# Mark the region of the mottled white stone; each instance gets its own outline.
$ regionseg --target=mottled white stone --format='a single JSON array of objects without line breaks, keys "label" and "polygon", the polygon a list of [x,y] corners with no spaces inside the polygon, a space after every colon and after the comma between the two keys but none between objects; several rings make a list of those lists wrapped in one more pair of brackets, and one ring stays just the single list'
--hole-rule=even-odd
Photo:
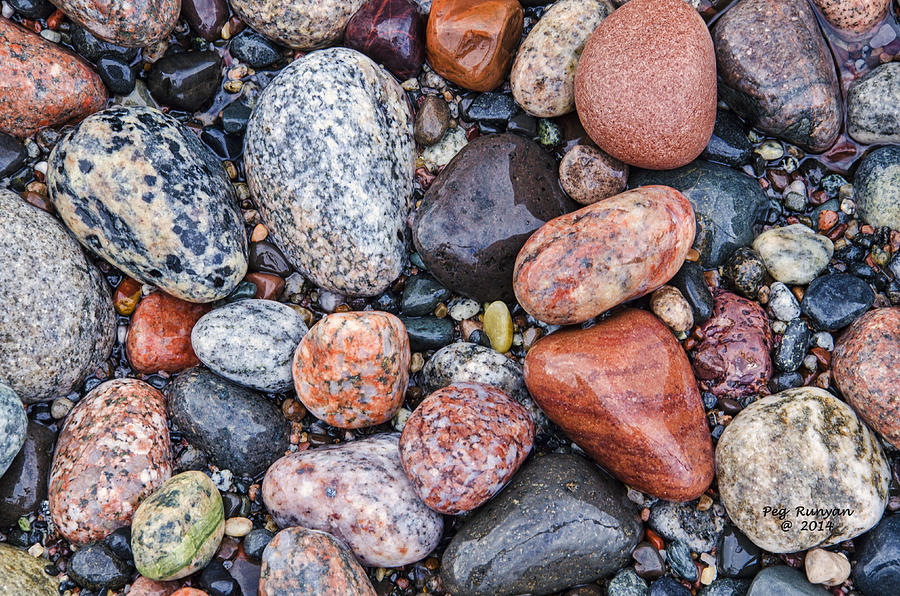
[{"label": "mottled white stone", "polygon": [[329,46],[341,39],[348,20],[367,0],[232,0],[230,4],[240,17],[255,30],[275,41],[298,50],[309,50]]},{"label": "mottled white stone", "polygon": [[776,280],[786,284],[808,284],[827,266],[834,252],[833,242],[827,237],[817,234],[810,228],[802,224],[794,224],[784,227],[771,229],[760,234],[754,241],[752,246],[760,255],[768,271]]},{"label": "mottled white stone", "polygon": [[23,445],[27,426],[27,418],[22,402],[13,390],[4,384],[0,382],[0,477],[5,472]]}]

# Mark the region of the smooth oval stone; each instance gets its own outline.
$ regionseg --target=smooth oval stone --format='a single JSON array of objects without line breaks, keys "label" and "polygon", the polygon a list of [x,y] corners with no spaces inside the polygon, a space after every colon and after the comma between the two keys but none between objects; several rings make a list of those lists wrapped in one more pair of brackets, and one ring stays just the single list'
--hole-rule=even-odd
[{"label": "smooth oval stone", "polygon": [[28,420],[22,402],[16,393],[7,385],[0,383],[0,476],[1,478],[10,466],[22,447],[25,441]]},{"label": "smooth oval stone", "polygon": [[842,394],[863,420],[895,447],[900,445],[900,398],[895,391],[900,382],[900,308],[882,308],[867,312],[853,322],[836,343],[832,358],[832,375]]},{"label": "smooth oval stone", "polygon": [[763,232],[753,241],[753,249],[757,251],[763,260],[769,273],[776,280],[786,284],[797,285],[805,285],[812,281],[828,264],[834,252],[833,242],[827,237],[817,234],[810,228],[802,224],[795,224],[783,227],[771,229]]},{"label": "smooth oval stone", "polygon": [[420,71],[425,59],[425,21],[410,0],[369,0],[349,20],[344,35],[344,45],[363,53],[384,66],[400,80],[404,80],[414,76]]},{"label": "smooth oval stone", "polygon": [[876,149],[865,156],[858,167],[853,180],[854,186],[854,195],[861,219],[875,227],[887,226],[896,229],[900,229],[900,206],[897,202],[896,198],[900,184],[900,146],[890,145]]},{"label": "smooth oval stone", "polygon": [[530,235],[547,221],[574,210],[578,206],[566,197],[559,187],[555,160],[536,143],[517,135],[501,134],[478,137],[464,147],[440,173],[429,188],[412,224],[413,241],[428,270],[447,287],[483,302],[498,300],[511,302],[514,298],[512,278],[516,256]]},{"label": "smooth oval stone", "polygon": [[47,495],[47,479],[50,468],[51,458],[56,435],[52,430],[36,422],[28,421],[24,444],[6,471],[0,478],[0,525],[13,526],[20,517],[29,515],[37,510]]},{"label": "smooth oval stone", "polygon": [[48,560],[38,557],[33,557],[27,552],[0,542],[0,593],[12,595],[43,596],[59,596],[59,582],[57,578],[47,574],[44,568],[49,564]]},{"label": "smooth oval stone", "polygon": [[563,325],[583,322],[617,305],[656,290],[678,272],[694,239],[695,219],[691,204],[679,191],[663,186],[648,186],[622,193],[548,222],[529,238],[516,259],[513,283],[518,302],[529,314],[546,323]]},{"label": "smooth oval stone", "polygon": [[276,42],[298,50],[308,50],[330,46],[340,40],[349,19],[365,4],[366,0],[292,0],[287,3],[280,0],[231,0],[230,5],[242,20],[255,30]]},{"label": "smooth oval stone", "polygon": [[422,352],[439,349],[454,341],[454,327],[453,322],[445,318],[441,319],[434,317],[401,317],[400,319],[406,329],[410,344],[410,349],[415,352]]},{"label": "smooth oval stone", "polygon": [[695,324],[703,324],[712,316],[714,307],[714,300],[704,277],[702,268],[696,262],[685,261],[678,273],[668,282],[679,290],[691,306]]},{"label": "smooth oval stone", "polygon": [[267,546],[263,554],[259,585],[259,596],[305,596],[313,593],[320,596],[375,596],[375,592],[364,570],[342,542],[328,533],[297,527],[279,531]]},{"label": "smooth oval stone", "polygon": [[8,3],[17,13],[26,18],[36,20],[45,19],[52,14],[55,8],[51,3],[46,0],[11,0]]},{"label": "smooth oval stone", "polygon": [[801,304],[802,313],[807,316],[817,330],[834,331],[850,324],[869,309],[874,301],[874,292],[868,284],[856,276],[842,273],[821,276],[812,281],[804,294]]},{"label": "smooth oval stone", "polygon": [[399,445],[401,463],[420,498],[435,511],[452,515],[473,510],[486,502],[503,488],[529,454],[534,440],[534,423],[526,410],[504,393],[491,386],[473,383],[456,383],[430,394],[412,413],[405,424]]},{"label": "smooth oval stone", "polygon": [[110,108],[83,121],[79,127],[56,145],[50,156],[47,178],[53,203],[66,225],[85,246],[137,280],[153,285],[178,298],[192,302],[209,302],[226,297],[247,272],[247,244],[242,219],[230,180],[220,162],[189,130],[173,118],[149,107]]},{"label": "smooth oval stone", "polygon": [[85,396],[68,415],[58,439],[49,477],[49,506],[53,521],[61,534],[72,543],[81,544],[102,539],[118,528],[128,525],[139,502],[159,488],[173,473],[164,397],[160,392],[144,382],[133,379],[115,379],[101,384]]},{"label": "smooth oval stone", "polygon": [[207,41],[211,42],[218,39],[222,29],[230,14],[228,3],[224,0],[182,0],[181,14],[197,34]]},{"label": "smooth oval stone", "polygon": [[371,296],[381,293],[400,274],[405,262],[405,222],[410,208],[415,160],[412,118],[404,93],[395,80],[363,54],[343,47],[311,53],[287,66],[263,91],[248,124],[244,148],[248,184],[270,233],[294,266],[317,285],[339,294]]},{"label": "smooth oval stone", "polygon": [[889,593],[894,590],[900,581],[900,515],[888,515],[872,530],[860,538],[856,552],[856,562],[853,572],[854,586],[867,596],[878,596]]},{"label": "smooth oval stone", "polygon": [[362,564],[368,566],[396,567],[421,560],[436,547],[442,534],[443,524],[441,516],[429,509],[417,496],[401,465],[398,450],[399,434],[377,434],[344,444],[324,447],[288,455],[275,462],[266,473],[262,488],[262,495],[267,508],[280,527],[302,526],[306,528],[329,532],[347,544]]},{"label": "smooth oval stone", "polygon": [[721,95],[731,109],[762,130],[814,152],[824,151],[832,145],[840,133],[842,118],[841,95],[832,57],[819,30],[814,13],[806,0],[787,0],[776,2],[765,0],[742,0],[727,11],[715,24],[712,33],[715,46]]},{"label": "smooth oval stone", "polygon": [[763,570],[755,577],[747,592],[747,596],[769,596],[773,595],[784,596],[825,596],[829,593],[821,586],[811,584],[800,571],[784,565],[776,565]]},{"label": "smooth oval stone", "polygon": [[779,371],[793,372],[799,368],[805,356],[809,346],[810,332],[808,325],[801,319],[796,319],[789,322],[786,327],[774,357],[774,365]]},{"label": "smooth oval stone", "polygon": [[0,132],[0,178],[3,178],[16,172],[23,166],[28,155],[25,146],[17,139],[5,133]]},{"label": "smooth oval stone", "polygon": [[593,141],[603,150],[623,162],[640,167],[656,169],[670,169],[682,166],[696,158],[706,146],[713,132],[716,110],[716,70],[714,49],[707,27],[696,11],[680,0],[631,0],[602,22],[590,37],[578,62],[575,80],[575,100],[580,120]]},{"label": "smooth oval stone", "polygon": [[0,132],[22,138],[30,136],[40,129],[77,121],[103,108],[107,98],[106,90],[101,80],[85,62],[70,52],[36,34],[0,17]]},{"label": "smooth oval stone", "polygon": [[290,426],[275,402],[266,399],[254,392],[224,380],[205,368],[197,367],[182,373],[166,388],[167,408],[174,429],[178,430],[192,445],[209,455],[212,462],[235,473],[252,477],[262,472],[289,448]]},{"label": "smooth oval stone", "polygon": [[[773,553],[791,553],[818,546],[832,545],[862,534],[879,522],[887,502],[890,472],[880,444],[849,406],[822,389],[804,386],[759,399],[741,411],[726,428],[718,442],[716,452],[717,479],[722,502],[735,525],[760,547]],[[803,453],[803,457],[784,458],[785,453]],[[783,508],[784,520],[778,513]]]},{"label": "smooth oval stone", "polygon": [[560,162],[559,169],[560,184],[569,196],[582,205],[588,205],[617,194],[625,190],[629,171],[629,166],[593,146],[579,144],[566,153]]},{"label": "smooth oval stone", "polygon": [[706,490],[713,478],[713,452],[700,395],[687,357],[670,331],[653,314],[628,308],[590,328],[559,331],[539,340],[527,354],[524,366],[526,385],[541,409],[595,460],[628,485],[666,500],[684,501],[696,498]]},{"label": "smooth oval stone", "polygon": [[403,314],[410,316],[423,316],[431,314],[440,303],[448,301],[452,296],[452,292],[431,277],[423,274],[408,278],[404,286],[400,301],[400,309]]},{"label": "smooth oval stone", "polygon": [[191,347],[191,332],[197,321],[210,310],[208,305],[194,304],[173,297],[163,292],[157,291],[141,299],[134,311],[125,346],[127,358],[132,367],[139,372],[149,374],[161,371],[176,373],[201,363]]},{"label": "smooth oval stone", "polygon": [[191,333],[191,342],[198,359],[217,374],[236,383],[265,392],[281,392],[289,390],[293,385],[291,363],[297,346],[308,330],[301,316],[288,305],[269,300],[249,299],[227,304],[208,313],[197,322]]},{"label": "smooth oval stone", "polygon": [[847,133],[855,140],[864,144],[900,143],[900,63],[891,62],[880,66],[853,82],[849,89],[847,99]]},{"label": "smooth oval stone", "polygon": [[813,0],[814,4],[819,8],[829,23],[846,34],[853,36],[860,36],[871,30],[885,18],[891,5],[891,0]]},{"label": "smooth oval stone", "polygon": [[241,35],[233,39],[229,47],[231,55],[252,68],[262,68],[271,64],[281,58],[281,49],[266,38],[251,30],[248,30]]},{"label": "smooth oval stone", "polygon": [[331,425],[341,428],[363,428],[380,424],[391,419],[403,403],[408,382],[410,354],[409,340],[403,323],[395,316],[386,312],[368,311],[329,314],[317,322],[303,338],[296,350],[293,362],[293,378],[297,397],[313,415]]},{"label": "smooth oval stone", "polygon": [[167,37],[175,27],[181,8],[181,2],[177,0],[141,0],[125,3],[112,0],[59,0],[54,4],[69,17],[100,39],[122,46],[131,47],[145,47],[160,41]]},{"label": "smooth oval stone", "polygon": [[702,159],[733,166],[739,166],[748,162],[751,156],[753,147],[748,138],[743,122],[731,111],[718,108],[713,133],[707,146],[701,154]]},{"label": "smooth oval stone", "polygon": [[127,95],[134,90],[136,83],[135,75],[129,64],[122,59],[116,56],[102,56],[97,63],[97,71],[106,86],[111,93],[119,95]]},{"label": "smooth oval stone", "polygon": [[70,35],[72,46],[78,54],[94,64],[103,56],[116,56],[129,63],[135,58],[140,50],[140,48],[135,48],[123,47],[97,38],[91,32],[72,22]]},{"label": "smooth oval stone", "polygon": [[214,51],[202,51],[167,55],[156,61],[152,66],[147,76],[147,87],[153,97],[162,104],[190,112],[198,110],[211,100],[218,89],[222,74],[222,59]]},{"label": "smooth oval stone", "polygon": [[754,179],[731,168],[698,160],[681,168],[670,171],[656,171],[640,170],[632,172],[629,182],[632,187],[659,184],[677,189],[689,200],[694,211],[697,229],[693,246],[700,254],[699,264],[705,268],[715,268],[723,264],[738,247],[750,245],[754,238],[753,225],[764,213],[768,205],[765,194]]},{"label": "smooth oval stone", "polygon": [[547,118],[561,116],[575,109],[574,85],[576,66],[589,37],[597,27],[615,8],[608,0],[561,0],[548,8],[519,47],[510,75],[510,86],[517,103],[527,112],[535,116]]},{"label": "smooth oval stone", "polygon": [[208,476],[198,471],[188,471],[173,477],[140,504],[133,518],[131,543],[134,556],[134,564],[140,574],[154,580],[169,580],[182,578],[206,566],[215,554],[224,535],[224,513],[221,495]]},{"label": "smooth oval stone", "polygon": [[626,565],[630,558],[629,554],[639,540],[641,529],[621,484],[603,474],[584,458],[567,454],[549,454],[534,459],[524,466],[504,491],[461,526],[445,551],[442,559],[441,576],[447,592],[462,596],[498,596],[527,593],[548,594],[570,586],[595,581]]},{"label": "smooth oval stone", "polygon": [[732,526],[728,526],[722,533],[717,546],[717,568],[719,573],[727,577],[742,578],[754,576],[761,569],[761,550],[754,544],[741,532]]},{"label": "smooth oval stone", "polygon": [[78,585],[89,590],[101,590],[105,588],[112,590],[123,589],[128,582],[132,573],[128,565],[117,557],[104,543],[95,543],[86,546],[76,551],[69,560],[66,570],[67,575]]},{"label": "smooth oval stone", "polygon": [[6,384],[27,404],[69,394],[110,355],[116,332],[115,316],[109,290],[100,272],[88,259],[79,245],[54,216],[27,203],[11,191],[0,189],[0,225],[9,239],[0,244],[0,304],[5,305],[0,311],[0,382]]}]

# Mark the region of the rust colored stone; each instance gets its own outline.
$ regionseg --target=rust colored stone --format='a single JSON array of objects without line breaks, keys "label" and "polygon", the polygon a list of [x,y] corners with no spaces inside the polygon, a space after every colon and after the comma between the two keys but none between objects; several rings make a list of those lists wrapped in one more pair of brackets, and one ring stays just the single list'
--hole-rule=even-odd
[{"label": "rust colored stone", "polygon": [[284,279],[276,275],[256,272],[257,273],[248,273],[245,277],[246,280],[252,282],[256,286],[257,290],[255,298],[259,299],[276,300],[284,289],[285,283]]},{"label": "rust colored stone", "polygon": [[15,24],[0,16],[0,131],[18,137],[26,137],[41,129],[79,120],[103,108],[107,98],[106,88],[88,64],[74,54]]},{"label": "rust colored stone", "polygon": [[592,34],[578,63],[575,81],[575,103],[580,120],[593,141],[603,150],[625,163],[649,169],[671,169],[685,165],[700,155],[711,137],[715,122],[717,92],[715,54],[711,37],[704,21],[695,10],[682,0],[631,0],[604,20]]},{"label": "rust colored stone", "polygon": [[465,88],[477,91],[489,91],[502,83],[511,65],[522,33],[524,22],[523,11],[519,2],[515,0],[433,0],[426,31],[426,45],[428,62],[436,72],[445,78]]},{"label": "rust colored stone", "polygon": [[537,342],[525,358],[524,373],[528,389],[543,411],[595,460],[628,485],[665,500],[684,501],[696,498],[704,492],[713,479],[713,451],[702,402],[687,357],[669,330],[649,312],[627,309],[588,329],[569,329],[552,334]]},{"label": "rust colored stone", "polygon": [[834,350],[832,360],[832,372],[835,383],[855,411],[875,430],[894,446],[900,448],[900,396],[897,391],[900,381],[900,308],[883,308],[870,311],[857,319],[839,339]]},{"label": "rust colored stone", "polygon": [[116,288],[113,298],[113,304],[116,311],[119,315],[129,316],[133,313],[142,295],[142,284],[130,277],[125,276]]},{"label": "rust colored stone", "polygon": [[179,582],[159,582],[140,576],[139,576],[133,583],[128,593],[129,596],[171,596],[178,588]]},{"label": "rust colored stone", "polygon": [[141,300],[134,312],[126,343],[126,355],[132,367],[139,372],[149,374],[163,371],[171,373],[178,372],[200,364],[191,345],[191,331],[198,320],[211,309],[211,305],[190,303],[171,296],[161,291],[156,291]]}]

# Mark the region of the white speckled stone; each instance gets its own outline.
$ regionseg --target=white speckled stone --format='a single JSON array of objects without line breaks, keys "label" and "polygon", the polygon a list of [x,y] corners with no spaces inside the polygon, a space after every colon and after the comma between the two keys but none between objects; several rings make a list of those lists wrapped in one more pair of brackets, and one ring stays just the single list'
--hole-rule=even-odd
[{"label": "white speckled stone", "polygon": [[[717,478],[722,502],[735,525],[760,547],[774,553],[787,553],[836,544],[864,533],[878,523],[887,504],[890,472],[879,442],[848,405],[821,389],[803,386],[760,399],[741,411],[727,427],[717,444],[716,456]],[[785,511],[783,520],[777,513],[782,507]],[[828,513],[836,509],[842,513]]]},{"label": "white speckled stone", "polygon": [[2,476],[9,466],[24,443],[27,424],[26,413],[21,401],[14,391],[5,384],[0,383],[0,476]]},{"label": "white speckled stone", "polygon": [[249,299],[231,303],[207,313],[194,326],[191,333],[192,346],[197,357],[209,368],[219,375],[236,383],[265,392],[283,392],[293,387],[292,374],[292,359],[298,344],[308,330],[301,316],[287,305],[269,300]]},{"label": "white speckled stone", "polygon": [[850,136],[861,143],[869,144],[892,143],[900,143],[900,62],[890,62],[880,66],[852,84],[847,95],[847,128]]},{"label": "white speckled stone", "polygon": [[379,294],[400,274],[406,258],[405,243],[406,219],[410,210],[415,162],[412,115],[401,87],[389,74],[363,54],[346,48],[334,48],[311,53],[289,65],[265,88],[248,123],[244,153],[248,184],[270,233],[291,263],[317,285],[339,294],[369,296]]},{"label": "white speckled stone", "polygon": [[26,404],[46,400],[68,394],[110,355],[116,330],[115,317],[109,289],[99,271],[87,258],[82,249],[59,221],[48,213],[30,205],[11,191],[0,189],[0,227],[3,231],[3,239],[0,243],[0,381],[10,386]]},{"label": "white speckled stone", "polygon": [[342,38],[346,23],[365,4],[366,0],[231,0],[230,5],[247,24],[260,33],[280,43],[299,50],[308,50],[330,46]]},{"label": "white speckled stone", "polygon": [[615,9],[608,0],[560,0],[549,8],[534,27],[519,48],[510,75],[511,90],[516,101],[527,113],[546,118],[560,116],[575,110],[574,83],[576,66],[587,40],[603,19]]},{"label": "white speckled stone", "polygon": [[816,233],[810,228],[802,224],[793,224],[785,227],[771,229],[760,234],[754,241],[752,246],[760,255],[768,271],[776,280],[786,284],[808,284],[827,266],[834,252],[833,242],[827,237]]},{"label": "white speckled stone", "polygon": [[228,296],[247,271],[247,244],[243,223],[231,182],[219,160],[200,142],[196,135],[172,117],[150,108],[120,107],[104,110],[85,119],[76,130],[57,144],[50,156],[47,177],[52,200],[61,218],[82,244],[134,278],[159,287],[167,293],[190,302],[210,302]]}]

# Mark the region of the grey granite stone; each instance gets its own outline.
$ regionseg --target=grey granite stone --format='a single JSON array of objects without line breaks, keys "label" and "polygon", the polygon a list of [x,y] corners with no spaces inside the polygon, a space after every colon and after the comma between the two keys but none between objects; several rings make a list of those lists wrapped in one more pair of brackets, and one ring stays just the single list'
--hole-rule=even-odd
[{"label": "grey granite stone", "polygon": [[5,384],[0,383],[0,477],[6,471],[24,443],[27,425],[27,419],[22,402],[13,390]]},{"label": "grey granite stone", "polygon": [[231,5],[241,18],[254,29],[273,40],[298,50],[309,50],[329,46],[340,40],[349,19],[367,0],[232,0]]},{"label": "grey granite stone", "polygon": [[880,66],[852,84],[848,92],[847,105],[848,112],[847,119],[848,134],[861,143],[868,144],[900,142],[900,62],[891,62]]},{"label": "grey granite stone", "polygon": [[896,229],[900,229],[900,202],[896,201],[900,190],[900,146],[889,145],[876,149],[865,156],[859,166],[853,179],[855,196],[860,216],[865,222],[877,227],[887,226]]}]

